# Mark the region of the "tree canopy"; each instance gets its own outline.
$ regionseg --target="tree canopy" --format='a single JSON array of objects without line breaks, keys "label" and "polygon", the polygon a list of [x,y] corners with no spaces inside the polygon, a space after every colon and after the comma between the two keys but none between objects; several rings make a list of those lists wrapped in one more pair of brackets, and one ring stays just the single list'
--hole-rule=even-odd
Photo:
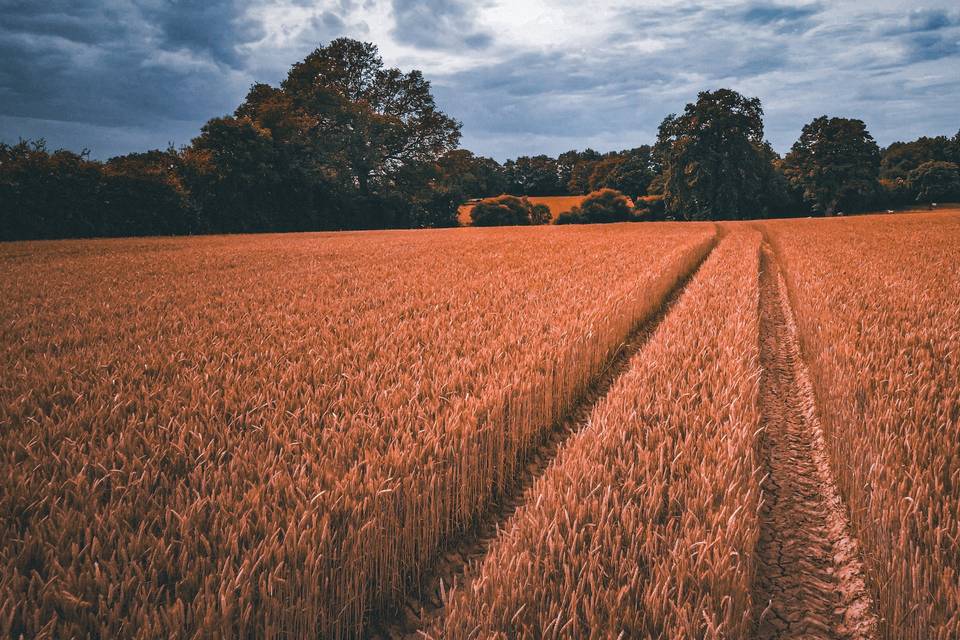
[{"label": "tree canopy", "polygon": [[802,190],[803,197],[817,210],[829,216],[837,212],[840,207],[857,208],[874,197],[879,187],[880,150],[862,120],[821,116],[804,126],[800,137],[784,160],[784,169],[792,185]]},{"label": "tree canopy", "polygon": [[908,178],[909,184],[916,194],[916,199],[921,202],[941,202],[947,200],[960,199],[960,167],[956,163],[943,161],[927,161],[911,171]]},{"label": "tree canopy", "polygon": [[759,98],[748,98],[733,90],[721,89],[711,92],[701,92],[696,102],[687,104],[683,114],[667,116],[660,125],[656,149],[663,166],[663,186],[667,211],[685,219],[729,219],[759,217],[766,211],[764,186],[773,168],[764,160],[763,111]]}]

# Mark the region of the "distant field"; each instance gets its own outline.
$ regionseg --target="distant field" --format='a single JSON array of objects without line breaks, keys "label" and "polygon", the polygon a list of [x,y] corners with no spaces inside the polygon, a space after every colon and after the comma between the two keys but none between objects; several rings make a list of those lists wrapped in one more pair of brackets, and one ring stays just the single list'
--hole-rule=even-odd
[{"label": "distant field", "polygon": [[[534,204],[545,204],[550,208],[552,219],[556,219],[559,214],[568,211],[575,206],[579,205],[585,197],[584,195],[566,195],[562,196],[541,196],[543,197],[531,196],[527,198]],[[463,225],[470,225],[470,213],[473,207],[474,203],[469,203],[460,207],[458,218]]]}]

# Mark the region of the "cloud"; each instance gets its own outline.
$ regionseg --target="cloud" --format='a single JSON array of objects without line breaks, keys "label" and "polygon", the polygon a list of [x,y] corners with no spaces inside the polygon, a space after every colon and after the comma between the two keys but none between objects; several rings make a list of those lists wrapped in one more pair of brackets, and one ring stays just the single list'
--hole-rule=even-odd
[{"label": "cloud", "polygon": [[457,49],[465,46],[470,49],[481,49],[490,45],[494,38],[489,32],[478,27],[476,23],[477,13],[475,3],[471,0],[393,0],[392,4],[395,21],[395,26],[391,33],[398,42],[426,49]]},{"label": "cloud", "polygon": [[239,53],[239,49],[244,45],[261,39],[265,34],[263,25],[247,17],[245,4],[229,0],[204,0],[200,3],[193,0],[162,0],[158,2],[141,2],[142,18],[157,30],[156,47],[162,50],[188,50],[196,54],[209,56],[214,62],[241,69],[245,63]]},{"label": "cloud", "polygon": [[960,14],[941,9],[935,10],[925,9],[911,11],[907,16],[896,21],[896,25],[886,30],[887,34],[893,35],[907,33],[929,32],[956,27],[960,22]]},{"label": "cloud", "polygon": [[95,157],[148,147],[187,143],[207,119],[233,111],[253,82],[278,83],[292,64],[335,37],[348,36],[377,43],[388,66],[423,69],[443,109],[463,122],[464,145],[501,160],[523,154],[558,153],[573,147],[622,148],[652,141],[663,116],[680,110],[702,90],[729,87],[763,100],[767,133],[777,149],[787,150],[805,123],[822,113],[861,117],[881,144],[912,135],[954,133],[958,126],[955,106],[960,96],[960,13],[952,0],[929,0],[908,13],[889,0],[842,3],[813,2],[790,4],[776,0],[721,0],[708,2],[595,0],[348,0],[0,0],[0,140],[46,136],[52,146],[90,147]]}]

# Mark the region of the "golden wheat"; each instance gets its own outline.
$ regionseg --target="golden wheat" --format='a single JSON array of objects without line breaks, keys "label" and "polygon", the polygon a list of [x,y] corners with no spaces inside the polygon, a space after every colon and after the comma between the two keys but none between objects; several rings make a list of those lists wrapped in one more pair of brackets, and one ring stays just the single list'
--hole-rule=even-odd
[{"label": "golden wheat", "polygon": [[759,233],[746,231],[729,234],[708,259],[628,369],[593,410],[588,426],[572,438],[536,485],[466,587],[454,589],[434,636],[446,638],[689,638],[748,637],[753,624],[751,595],[760,495],[756,439],[759,422],[758,279]]},{"label": "golden wheat", "polygon": [[0,365],[4,372],[0,400],[0,634],[31,637],[350,637],[362,633],[365,616],[397,603],[442,542],[456,535],[512,480],[524,456],[598,371],[631,328],[655,310],[675,283],[698,263],[711,244],[713,227],[661,224],[590,229],[470,230],[11,244],[0,247]]},{"label": "golden wheat", "polygon": [[960,637],[960,277],[960,214],[939,214],[769,223],[774,245],[781,255],[807,359],[810,365],[833,470],[850,510],[852,523],[864,547],[864,562],[879,607],[884,638],[949,640]]}]

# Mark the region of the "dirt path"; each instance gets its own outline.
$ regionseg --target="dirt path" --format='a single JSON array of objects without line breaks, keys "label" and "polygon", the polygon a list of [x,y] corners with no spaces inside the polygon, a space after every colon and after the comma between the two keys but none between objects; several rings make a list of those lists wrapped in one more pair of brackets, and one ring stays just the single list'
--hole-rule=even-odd
[{"label": "dirt path", "polygon": [[[618,349],[604,369],[577,400],[564,420],[551,429],[542,445],[531,452],[521,475],[514,486],[494,504],[474,529],[455,541],[437,560],[430,573],[420,583],[421,598],[414,597],[403,604],[402,611],[390,619],[373,619],[365,629],[365,637],[373,639],[426,638],[424,631],[440,618],[443,611],[445,593],[454,584],[464,584],[469,579],[508,520],[527,499],[529,490],[553,461],[566,441],[585,426],[594,407],[606,394],[616,380],[628,370],[630,358],[641,349],[680,296],[688,283],[712,251],[712,248],[701,260],[695,269],[676,285],[660,308],[651,318],[634,329]],[[715,246],[722,234],[718,234]]]},{"label": "dirt path", "polygon": [[776,259],[768,246],[764,245],[761,263],[760,288],[761,408],[764,431],[761,437],[762,460],[765,465],[764,505],[761,511],[761,534],[757,549],[760,563],[755,593],[758,639],[786,638],[865,639],[877,637],[877,619],[865,584],[856,540],[851,536],[848,519],[829,467],[820,425],[815,412],[812,389],[798,346],[795,327]]}]

